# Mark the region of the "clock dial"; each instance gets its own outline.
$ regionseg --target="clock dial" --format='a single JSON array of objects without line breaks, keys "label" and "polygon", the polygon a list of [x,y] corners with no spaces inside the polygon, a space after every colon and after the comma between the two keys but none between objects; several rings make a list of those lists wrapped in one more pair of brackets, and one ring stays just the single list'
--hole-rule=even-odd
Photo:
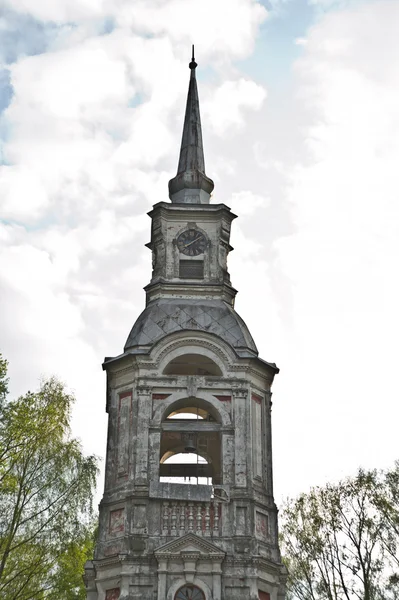
[{"label": "clock dial", "polygon": [[202,233],[195,229],[190,229],[178,235],[177,241],[177,245],[180,252],[188,256],[197,256],[204,253],[206,246],[206,238]]}]

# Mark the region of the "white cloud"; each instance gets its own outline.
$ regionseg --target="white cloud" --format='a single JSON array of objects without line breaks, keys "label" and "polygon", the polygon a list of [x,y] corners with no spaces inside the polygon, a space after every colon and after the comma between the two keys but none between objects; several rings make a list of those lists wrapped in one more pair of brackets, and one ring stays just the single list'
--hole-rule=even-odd
[{"label": "white cloud", "polygon": [[105,13],[106,7],[104,0],[56,0],[52,3],[45,0],[35,0],[35,3],[28,0],[5,0],[5,2],[13,10],[24,14],[28,14],[40,21],[53,21],[57,23],[64,22],[77,21],[83,19],[99,17]]},{"label": "white cloud", "polygon": [[[182,50],[184,45],[187,50],[187,56],[192,43],[198,43],[198,53],[202,61],[211,59],[230,61],[235,58],[244,58],[253,51],[255,38],[259,27],[267,16],[267,10],[256,0],[220,0],[216,3],[211,0],[110,0],[58,0],[54,2],[21,0],[5,0],[12,10],[29,15],[40,21],[51,21],[59,24],[68,23],[78,23],[81,31],[91,34],[96,30],[90,24],[90,20],[98,26],[104,18],[113,21],[118,28],[141,35],[166,36]],[[72,36],[76,39],[72,30]]]},{"label": "white cloud", "polygon": [[3,218],[12,218],[19,220],[28,216],[35,219],[41,211],[48,206],[49,200],[47,192],[43,183],[40,179],[40,175],[33,170],[27,165],[23,167],[19,165],[12,165],[8,166],[0,166],[0,195],[2,199],[2,212]]},{"label": "white cloud", "polygon": [[233,193],[231,198],[228,202],[229,205],[234,212],[242,216],[248,216],[253,215],[255,211],[261,208],[267,207],[270,203],[270,199],[260,195],[256,194],[249,190],[244,190],[242,191]]},{"label": "white cloud", "polygon": [[172,41],[179,44],[181,49],[185,46],[188,50],[192,43],[197,44],[197,56],[202,61],[207,61],[211,58],[218,57],[229,61],[235,58],[243,58],[252,52],[254,47],[254,40],[260,26],[267,16],[267,12],[263,6],[255,0],[220,0],[216,3],[212,0],[163,0],[159,2],[141,0],[134,3],[126,2],[120,3],[116,12],[117,21],[122,26],[131,25],[136,30],[147,32],[153,35],[168,35]]},{"label": "white cloud", "polygon": [[[2,191],[3,214],[7,217],[20,219],[23,215],[30,221],[42,217],[50,206],[68,212],[73,211],[75,217],[92,210],[94,206],[129,193],[134,195],[143,176],[148,180],[148,175],[140,172],[167,154],[173,145],[167,122],[180,90],[172,90],[166,103],[161,104],[161,87],[166,84],[166,75],[158,79],[156,84],[147,85],[149,100],[136,109],[129,106],[130,99],[151,80],[150,69],[143,82],[142,67],[136,68],[135,50],[145,51],[147,47],[152,47],[152,60],[165,54],[165,43],[134,38],[129,39],[119,31],[109,36],[84,41],[78,46],[46,54],[24,58],[10,68],[15,95],[5,115],[13,134],[5,145],[5,155],[9,165],[3,166],[0,184]],[[172,73],[176,61],[169,66]]]},{"label": "white cloud", "polygon": [[202,105],[202,110],[204,115],[208,120],[212,129],[216,134],[221,136],[229,133],[244,126],[244,115],[246,110],[259,110],[261,107],[266,97],[266,91],[261,85],[257,84],[253,81],[242,78],[236,81],[225,81],[212,93],[212,97],[206,98]]},{"label": "white cloud", "polygon": [[[120,353],[130,327],[145,305],[142,288],[150,278],[150,252],[143,247],[151,232],[146,212],[153,203],[167,199],[167,180],[175,173],[187,86],[190,43],[196,42],[207,173],[217,181],[215,201],[225,201],[242,219],[234,222],[232,242],[236,249],[229,258],[233,284],[240,289],[236,307],[249,325],[264,359],[277,361],[282,370],[276,382],[274,416],[277,489],[289,494],[366,462],[373,465],[376,446],[386,460],[394,455],[395,418],[385,423],[396,388],[393,339],[398,338],[396,269],[398,216],[397,203],[398,125],[397,2],[381,2],[330,14],[319,20],[306,34],[303,57],[296,67],[297,80],[281,92],[272,89],[267,104],[265,88],[228,64],[251,54],[266,12],[260,3],[250,0],[210,2],[193,0],[43,3],[16,1],[15,8],[42,19],[77,20],[76,26],[64,24],[46,52],[17,60],[10,68],[14,95],[5,116],[9,134],[4,146],[8,163],[0,169],[0,200],[2,215],[12,223],[0,227],[0,273],[2,349],[10,360],[13,390],[21,393],[43,373],[59,373],[79,395],[74,427],[90,451],[105,452],[104,384],[99,365],[104,356]],[[116,28],[108,35],[98,35],[100,20],[116,18]],[[89,414],[94,429],[102,428],[95,440],[85,428]],[[212,77],[201,82],[201,67],[215,67]],[[384,440],[376,431],[385,428]]]},{"label": "white cloud", "polygon": [[[393,398],[397,391],[395,359],[399,322],[396,308],[399,302],[399,286],[396,274],[396,258],[399,254],[399,208],[397,200],[399,185],[399,124],[396,107],[399,103],[398,53],[399,47],[394,25],[399,19],[399,6],[392,2],[381,2],[329,15],[310,31],[304,57],[297,64],[300,97],[308,110],[305,144],[307,151],[292,173],[289,197],[296,233],[277,244],[281,267],[291,282],[292,314],[298,340],[291,358],[287,362],[291,371],[288,376],[301,383],[301,403],[288,405],[293,409],[292,429],[286,433],[294,446],[302,446],[302,460],[311,461],[315,479],[322,479],[328,473],[338,475],[337,464],[349,471],[361,464],[369,466],[386,464],[397,456],[395,425],[399,416]],[[312,453],[323,447],[323,461],[318,461]],[[277,388],[288,391],[289,383],[282,378]],[[391,59],[386,67],[388,47]],[[303,434],[311,428],[310,439]]]},{"label": "white cloud", "polygon": [[[27,2],[17,0],[11,8],[40,20],[52,20],[59,26],[35,56],[22,55],[9,66],[13,96],[2,118],[8,132],[4,145],[5,164],[0,169],[0,208],[5,221],[0,228],[0,273],[2,352],[9,358],[13,394],[35,386],[40,375],[58,374],[78,395],[74,424],[75,434],[82,436],[87,451],[104,452],[106,414],[103,410],[104,384],[100,365],[104,355],[119,354],[132,324],[144,307],[143,286],[150,280],[150,252],[144,246],[150,235],[150,221],[146,214],[152,203],[167,199],[167,182],[176,169],[189,71],[187,67],[191,41],[204,40],[198,48],[199,65],[224,63],[231,76],[230,60],[245,57],[252,51],[257,31],[267,12],[254,0],[223,1],[217,4],[193,1],[149,2]],[[245,78],[228,83],[234,96],[223,126],[243,128],[243,111],[258,109],[264,96],[262,88]],[[222,101],[224,72],[206,88],[210,112],[212,96],[216,94],[215,103]],[[232,157],[219,161],[219,169],[235,173]],[[108,18],[115,27],[106,35],[98,35],[103,21]],[[102,432],[93,437],[86,427],[89,414],[94,430]]]}]

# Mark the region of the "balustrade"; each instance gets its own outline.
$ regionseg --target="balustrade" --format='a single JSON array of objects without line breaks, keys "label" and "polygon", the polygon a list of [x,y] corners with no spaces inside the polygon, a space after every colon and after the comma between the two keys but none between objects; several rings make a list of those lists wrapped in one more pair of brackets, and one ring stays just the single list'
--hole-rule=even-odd
[{"label": "balustrade", "polygon": [[211,502],[198,502],[182,500],[163,501],[161,513],[162,525],[162,535],[175,536],[183,535],[190,532],[200,535],[211,537],[216,537],[220,535],[220,531],[222,511],[222,503],[216,499],[212,499]]}]

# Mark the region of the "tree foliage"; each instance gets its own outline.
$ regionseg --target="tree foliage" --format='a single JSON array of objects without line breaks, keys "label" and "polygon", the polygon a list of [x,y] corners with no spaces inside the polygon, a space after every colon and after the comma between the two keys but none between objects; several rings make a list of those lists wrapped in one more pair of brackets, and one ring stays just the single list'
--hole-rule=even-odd
[{"label": "tree foliage", "polygon": [[51,576],[48,581],[48,590],[46,594],[46,600],[86,600],[86,591],[84,586],[82,577],[84,564],[88,559],[92,559],[97,528],[97,524],[92,522],[86,527],[82,526],[80,534],[74,539],[65,544],[63,551],[57,558],[55,567],[52,571]]},{"label": "tree foliage", "polygon": [[0,408],[1,408],[4,401],[8,392],[8,382],[7,373],[8,363],[0,354]]},{"label": "tree foliage", "polygon": [[[76,600],[81,597],[81,583],[74,579],[61,590],[61,583],[68,566],[75,562],[77,576],[81,577],[84,553],[91,551],[92,527],[92,501],[97,471],[97,460],[94,456],[85,457],[79,442],[71,437],[70,420],[74,397],[67,393],[62,383],[53,378],[42,383],[38,392],[29,392],[16,400],[3,402],[0,423],[0,594],[3,600],[39,600],[56,597],[60,600]],[[6,381],[4,371],[1,381]],[[58,593],[53,594],[58,584]]]},{"label": "tree foliage", "polygon": [[392,470],[383,473],[360,470],[357,475],[336,484],[314,489],[296,499],[287,502],[282,512],[282,547],[289,573],[290,599],[307,600],[395,600],[399,598],[399,562],[398,558],[399,540],[399,462]]}]

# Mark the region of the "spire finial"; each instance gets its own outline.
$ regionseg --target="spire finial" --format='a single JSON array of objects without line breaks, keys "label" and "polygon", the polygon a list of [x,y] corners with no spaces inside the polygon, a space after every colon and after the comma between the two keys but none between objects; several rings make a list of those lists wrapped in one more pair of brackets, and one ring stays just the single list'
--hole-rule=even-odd
[{"label": "spire finial", "polygon": [[190,64],[189,62],[189,68],[194,71],[197,66],[197,64],[195,60],[194,49],[194,43],[192,46],[192,56]]},{"label": "spire finial", "polygon": [[202,143],[202,136],[198,94],[195,70],[197,66],[194,53],[194,45],[192,45],[192,57],[189,66],[191,70],[180,153],[177,175],[169,181],[169,196],[174,203],[184,203],[205,204],[209,203],[211,193],[214,187],[213,181],[205,175],[204,155]]}]

